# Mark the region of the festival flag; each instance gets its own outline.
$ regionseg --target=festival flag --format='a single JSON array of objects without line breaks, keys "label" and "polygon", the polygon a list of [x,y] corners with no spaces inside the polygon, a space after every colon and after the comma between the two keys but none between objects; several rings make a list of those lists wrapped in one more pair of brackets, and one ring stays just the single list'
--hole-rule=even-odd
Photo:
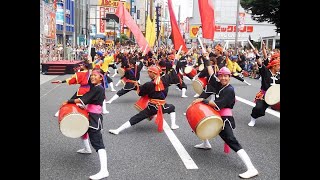
[{"label": "festival flag", "polygon": [[132,33],[134,36],[136,41],[140,48],[143,48],[147,47],[146,51],[147,53],[150,49],[150,48],[146,46],[148,45],[147,41],[143,35],[141,31],[133,19],[130,14],[127,10],[123,5],[123,3],[119,2],[115,14],[116,15],[118,16],[120,21],[129,28]]},{"label": "festival flag", "polygon": [[149,46],[152,47],[154,46],[156,39],[156,29],[155,31],[156,25],[156,13],[154,13],[154,16],[151,28],[150,32],[151,31],[149,43]]},{"label": "festival flag", "polygon": [[150,39],[151,31],[152,23],[150,19],[150,18],[149,14],[147,17],[146,28],[146,33],[145,37],[149,45],[150,45]]},{"label": "festival flag", "polygon": [[180,30],[177,23],[173,9],[172,5],[172,1],[170,0],[168,0],[168,5],[170,17],[171,30],[172,28],[171,34],[173,41],[174,45],[174,49],[177,50],[179,49],[182,44],[182,50],[185,52],[189,51],[188,50],[186,47],[185,43],[180,32]]},{"label": "festival flag", "polygon": [[214,14],[214,10],[212,2],[212,0],[198,0],[198,3],[201,20],[202,28],[202,37],[208,39],[214,39],[215,23]]}]

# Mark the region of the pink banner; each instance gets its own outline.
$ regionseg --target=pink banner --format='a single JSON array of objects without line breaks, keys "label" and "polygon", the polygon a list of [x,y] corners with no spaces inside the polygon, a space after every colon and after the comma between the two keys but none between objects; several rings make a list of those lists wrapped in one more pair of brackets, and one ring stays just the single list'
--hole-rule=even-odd
[{"label": "pink banner", "polygon": [[[119,18],[121,22],[122,23],[126,25],[130,30],[133,34],[135,38],[135,39],[138,44],[140,48],[145,49],[148,44],[146,40],[141,31],[133,19],[130,14],[124,7],[122,3],[119,3],[119,4],[115,13]],[[147,53],[150,49],[151,48],[147,47],[146,51]]]}]

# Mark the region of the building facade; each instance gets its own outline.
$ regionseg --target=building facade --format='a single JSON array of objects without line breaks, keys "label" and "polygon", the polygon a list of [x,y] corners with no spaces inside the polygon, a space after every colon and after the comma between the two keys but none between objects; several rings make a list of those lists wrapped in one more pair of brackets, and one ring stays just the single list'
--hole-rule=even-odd
[{"label": "building facade", "polygon": [[[276,27],[272,24],[266,22],[260,23],[256,21],[252,20],[251,15],[245,12],[245,11],[240,4],[239,13],[239,23],[240,23],[238,35],[238,42],[243,46],[248,40],[250,38],[255,41],[262,41],[260,40],[268,38],[267,45],[270,48],[275,48],[276,44],[280,45],[280,34],[275,31]],[[215,23],[216,27],[214,40],[218,42],[221,41],[225,41],[229,45],[234,45],[236,34],[236,24],[237,8],[237,4],[238,0],[212,0],[214,8],[215,18]],[[201,24],[200,14],[199,12],[198,1],[194,0],[193,11],[193,15],[189,22],[190,24],[189,35],[193,35]]]},{"label": "building facade", "polygon": [[[57,2],[56,19],[56,31],[57,43],[59,44],[63,44],[63,33],[64,29],[63,28],[65,23],[65,25],[66,44],[68,44],[72,45],[74,41],[74,36],[75,26],[75,17],[74,10],[75,12],[74,0],[63,0],[65,1],[60,0]],[[66,10],[64,13],[64,5]],[[65,14],[65,21],[64,23],[64,17],[63,17]]]}]

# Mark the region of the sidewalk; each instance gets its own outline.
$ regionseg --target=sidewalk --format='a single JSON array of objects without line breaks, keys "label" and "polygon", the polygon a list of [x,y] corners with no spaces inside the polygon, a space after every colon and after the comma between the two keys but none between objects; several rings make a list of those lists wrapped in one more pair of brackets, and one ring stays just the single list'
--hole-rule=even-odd
[{"label": "sidewalk", "polygon": [[50,80],[55,78],[59,76],[57,75],[44,75],[40,73],[40,85],[44,84],[45,82],[50,81]]}]

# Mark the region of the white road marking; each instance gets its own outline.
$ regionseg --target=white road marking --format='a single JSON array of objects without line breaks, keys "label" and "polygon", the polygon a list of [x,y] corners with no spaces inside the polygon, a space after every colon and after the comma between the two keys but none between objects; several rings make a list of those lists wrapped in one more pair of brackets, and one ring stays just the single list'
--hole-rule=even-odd
[{"label": "white road marking", "polygon": [[[255,103],[252,102],[237,96],[236,95],[236,100],[238,100],[253,107],[255,106]],[[267,107],[266,112],[279,118],[280,118],[280,112],[273,110],[269,108],[268,109]]]},{"label": "white road marking", "polygon": [[187,169],[198,169],[198,167],[188,153],[185,149],[184,147],[174,133],[169,126],[165,120],[163,122],[163,127],[164,131],[180,157]]},{"label": "white road marking", "polygon": [[40,99],[45,96],[50,92],[61,85],[62,84],[60,84],[56,86],[46,93],[40,97]]},{"label": "white road marking", "polygon": [[47,75],[41,75],[40,73],[40,85],[44,84],[44,83],[53,79],[57,77],[59,76],[57,75],[49,75],[51,76]]}]

